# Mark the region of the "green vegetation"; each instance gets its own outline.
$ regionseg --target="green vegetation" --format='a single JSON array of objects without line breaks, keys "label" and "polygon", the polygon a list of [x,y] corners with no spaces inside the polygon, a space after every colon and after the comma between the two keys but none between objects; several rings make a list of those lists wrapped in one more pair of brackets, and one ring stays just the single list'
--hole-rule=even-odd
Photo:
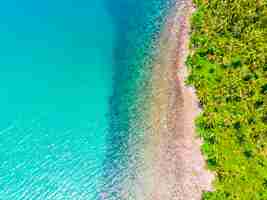
[{"label": "green vegetation", "polygon": [[267,200],[267,0],[194,0],[198,10],[193,14],[191,23],[192,27],[190,48],[192,52],[186,61],[190,72],[187,82],[196,88],[198,97],[203,108],[203,112],[197,120],[198,132],[204,140],[203,151],[207,158],[208,167],[216,173],[214,184],[215,192],[205,192],[203,199],[208,200]]}]

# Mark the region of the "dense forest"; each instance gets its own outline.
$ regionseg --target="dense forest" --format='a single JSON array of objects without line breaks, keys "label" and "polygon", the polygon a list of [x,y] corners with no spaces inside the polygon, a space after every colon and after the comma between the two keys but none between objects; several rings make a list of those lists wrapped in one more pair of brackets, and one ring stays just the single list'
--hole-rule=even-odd
[{"label": "dense forest", "polygon": [[267,194],[267,0],[195,0],[196,9],[191,20],[191,35],[190,44],[191,52],[187,60],[187,65],[190,72],[187,82],[195,87],[203,111],[196,121],[198,134],[204,139],[202,150],[206,157],[209,169],[213,170],[216,176],[214,183],[214,191],[204,193],[203,200],[267,200]]}]

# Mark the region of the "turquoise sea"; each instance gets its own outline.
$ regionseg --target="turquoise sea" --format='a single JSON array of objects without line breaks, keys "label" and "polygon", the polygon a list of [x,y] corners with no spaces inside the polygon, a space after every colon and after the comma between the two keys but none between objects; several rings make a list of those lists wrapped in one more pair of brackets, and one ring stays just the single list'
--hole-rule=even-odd
[{"label": "turquoise sea", "polygon": [[119,200],[120,187],[116,187],[124,178],[121,173],[127,169],[127,146],[130,132],[129,123],[137,118],[136,102],[142,100],[142,93],[137,88],[146,82],[151,68],[147,67],[151,61],[153,45],[164,19],[166,12],[172,3],[165,0],[70,0],[60,1],[9,0],[3,2],[0,8],[0,168],[0,200],[96,200],[101,199],[103,193],[110,195],[104,198]]}]

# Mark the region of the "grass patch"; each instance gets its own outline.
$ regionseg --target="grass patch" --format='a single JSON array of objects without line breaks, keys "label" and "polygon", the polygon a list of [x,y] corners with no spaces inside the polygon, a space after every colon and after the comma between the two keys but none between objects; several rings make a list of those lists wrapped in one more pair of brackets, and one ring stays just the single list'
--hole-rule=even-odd
[{"label": "grass patch", "polygon": [[208,167],[216,172],[216,179],[214,183],[215,191],[204,193],[203,200],[267,200],[267,194],[267,0],[194,0],[198,10],[193,15],[191,21],[192,28],[190,45],[191,51],[186,63],[190,72],[187,82],[196,88],[198,97],[203,108],[203,114],[196,120],[198,132],[204,140],[203,151],[207,157]]}]

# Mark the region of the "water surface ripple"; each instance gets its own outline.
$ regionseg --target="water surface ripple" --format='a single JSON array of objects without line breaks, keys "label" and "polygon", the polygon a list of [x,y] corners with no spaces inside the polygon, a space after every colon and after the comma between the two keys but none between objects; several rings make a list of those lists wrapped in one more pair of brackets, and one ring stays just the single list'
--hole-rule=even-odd
[{"label": "water surface ripple", "polygon": [[0,199],[7,200],[62,200],[137,199],[131,192],[132,188],[131,181],[135,178],[136,168],[143,163],[138,162],[138,151],[134,151],[142,141],[144,132],[141,118],[146,117],[145,106],[149,100],[150,80],[153,58],[155,53],[158,36],[168,10],[174,2],[163,0],[99,0],[55,1],[49,0],[41,2],[30,0],[21,1],[9,0],[0,5],[0,106],[1,110],[0,131]]}]

